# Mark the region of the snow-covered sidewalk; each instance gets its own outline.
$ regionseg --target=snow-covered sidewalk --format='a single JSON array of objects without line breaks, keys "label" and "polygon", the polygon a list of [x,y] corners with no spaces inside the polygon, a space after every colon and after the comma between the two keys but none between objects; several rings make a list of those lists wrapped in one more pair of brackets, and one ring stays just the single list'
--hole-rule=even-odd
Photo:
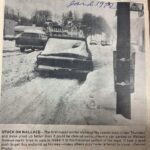
[{"label": "snow-covered sidewalk", "polygon": [[141,125],[146,123],[146,111],[145,106],[146,108],[145,89],[145,62],[144,64],[145,58],[145,53],[141,52],[137,50],[136,52],[135,75],[135,92],[131,96],[131,107],[132,115],[131,113],[132,118],[131,120],[124,118],[122,115],[116,114],[116,93],[114,89],[114,85],[113,64],[113,53],[110,47],[104,47],[96,45],[90,47],[93,57],[94,67],[95,67],[94,71],[88,74],[86,82],[80,86],[79,90],[75,93],[67,103],[66,111],[68,115],[64,121],[64,123],[66,122],[69,124],[77,124],[109,125],[136,125]]},{"label": "snow-covered sidewalk", "polygon": [[91,46],[90,47],[90,51],[91,49],[94,65],[94,71],[88,74],[87,79],[84,84],[82,84],[78,90],[71,98],[73,100],[69,100],[67,106],[66,110],[68,115],[66,118],[65,122],[67,122],[70,124],[90,124],[97,125],[101,124],[114,125],[121,123],[129,123],[129,121],[121,116],[122,115],[116,115],[116,94],[114,90],[114,86],[113,65],[113,53],[110,47],[105,47],[98,45],[93,45]]}]

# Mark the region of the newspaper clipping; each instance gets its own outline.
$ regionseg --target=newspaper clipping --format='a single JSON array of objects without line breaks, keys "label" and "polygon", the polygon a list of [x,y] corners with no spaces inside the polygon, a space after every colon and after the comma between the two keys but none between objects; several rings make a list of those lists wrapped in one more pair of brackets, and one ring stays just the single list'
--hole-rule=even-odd
[{"label": "newspaper clipping", "polygon": [[148,150],[150,147],[150,121],[149,119],[150,101],[148,93],[150,83],[149,62],[150,54],[149,39],[148,0],[54,0],[1,0],[0,30],[1,40],[1,75],[0,122],[0,150],[41,150],[69,149],[78,150],[85,149],[106,150]]}]

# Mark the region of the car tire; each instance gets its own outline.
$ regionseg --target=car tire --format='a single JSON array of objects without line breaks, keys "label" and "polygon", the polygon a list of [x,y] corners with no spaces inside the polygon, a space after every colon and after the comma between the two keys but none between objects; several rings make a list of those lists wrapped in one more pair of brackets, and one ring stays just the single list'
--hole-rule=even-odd
[{"label": "car tire", "polygon": [[20,48],[20,51],[23,52],[25,51],[25,48]]}]

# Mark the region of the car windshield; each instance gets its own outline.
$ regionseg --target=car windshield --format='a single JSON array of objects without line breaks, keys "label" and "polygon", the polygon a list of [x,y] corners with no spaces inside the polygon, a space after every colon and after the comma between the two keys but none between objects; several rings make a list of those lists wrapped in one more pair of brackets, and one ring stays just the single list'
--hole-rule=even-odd
[{"label": "car windshield", "polygon": [[85,41],[80,40],[68,39],[50,38],[47,42],[46,46],[44,50],[41,54],[44,55],[48,55],[57,54],[64,53],[80,55],[87,57],[88,57],[88,54],[86,49],[86,45]]}]

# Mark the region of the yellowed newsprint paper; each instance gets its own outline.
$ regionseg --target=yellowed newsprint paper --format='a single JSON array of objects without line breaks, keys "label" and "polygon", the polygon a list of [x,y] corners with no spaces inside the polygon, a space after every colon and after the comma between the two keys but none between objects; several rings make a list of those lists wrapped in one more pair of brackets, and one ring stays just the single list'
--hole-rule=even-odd
[{"label": "yellowed newsprint paper", "polygon": [[1,50],[0,65],[1,80],[0,123],[0,149],[3,150],[150,150],[150,97],[149,93],[150,89],[150,61],[148,0],[61,0],[1,0],[0,9],[0,46]]}]

